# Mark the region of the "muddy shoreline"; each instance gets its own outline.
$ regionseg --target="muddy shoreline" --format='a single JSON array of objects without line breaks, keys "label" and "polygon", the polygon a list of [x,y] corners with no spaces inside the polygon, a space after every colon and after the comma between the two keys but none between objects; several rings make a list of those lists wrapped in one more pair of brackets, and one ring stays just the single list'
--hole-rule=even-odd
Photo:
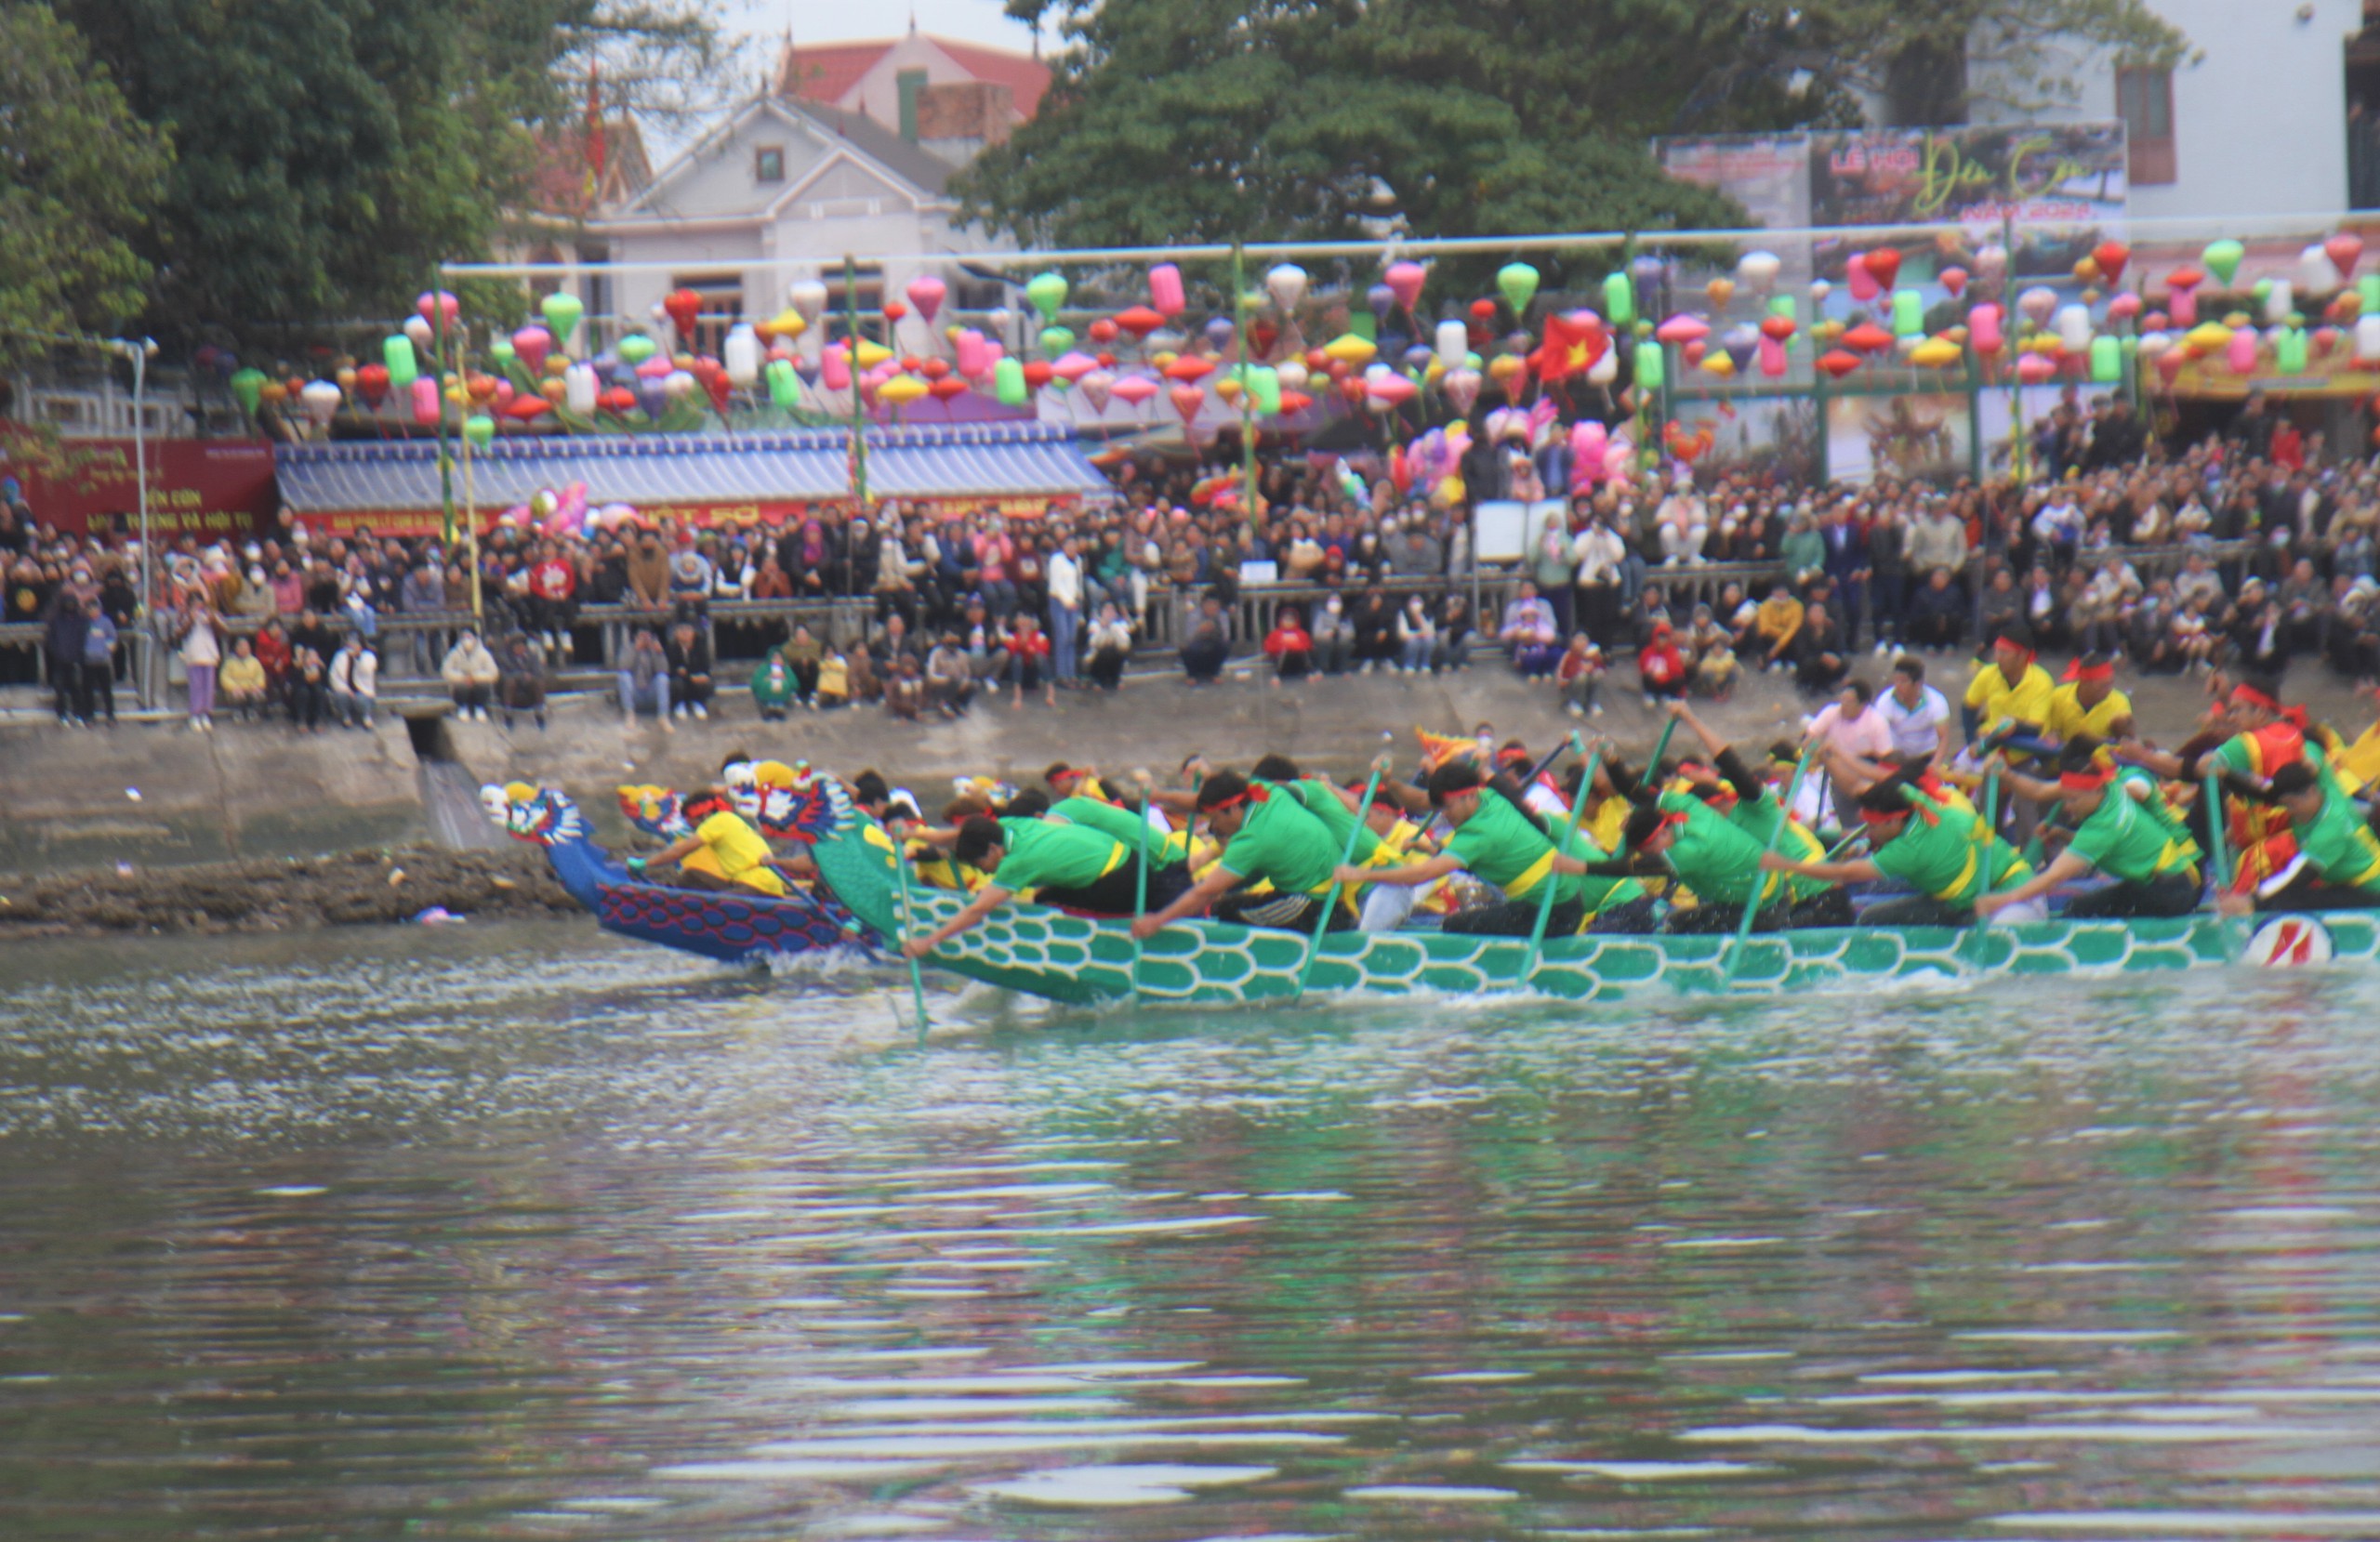
[{"label": "muddy shoreline", "polygon": [[337,927],[404,924],[434,906],[472,921],[585,914],[555,879],[541,850],[523,845],[506,850],[456,851],[426,847],[390,848],[285,860],[257,859],[178,867],[59,873],[0,886],[0,940],[168,933],[208,934],[307,931]]}]

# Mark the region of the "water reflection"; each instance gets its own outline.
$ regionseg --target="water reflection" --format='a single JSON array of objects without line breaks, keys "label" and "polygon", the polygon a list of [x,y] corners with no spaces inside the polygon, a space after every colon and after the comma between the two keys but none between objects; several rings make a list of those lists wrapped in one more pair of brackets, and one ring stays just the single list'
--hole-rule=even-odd
[{"label": "water reflection", "polygon": [[919,1048],[897,993],[871,975],[792,982],[721,972],[562,928],[13,949],[0,957],[0,1535],[50,1537],[1038,1537],[1712,1535],[1980,1536],[2380,1535],[2380,1202],[2374,1184],[2377,982],[2315,976],[1848,995],[1580,1017],[1508,1003],[1425,1002],[1266,1014],[1060,1014],[982,993],[936,996],[934,1042]]}]

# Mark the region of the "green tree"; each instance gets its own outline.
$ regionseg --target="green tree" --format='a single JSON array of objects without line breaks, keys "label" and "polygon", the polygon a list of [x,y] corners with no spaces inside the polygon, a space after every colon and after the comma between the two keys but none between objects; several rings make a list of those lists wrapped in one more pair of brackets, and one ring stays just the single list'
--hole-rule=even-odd
[{"label": "green tree", "polygon": [[159,267],[154,319],[161,335],[209,332],[280,342],[327,321],[401,314],[441,260],[483,256],[533,164],[536,127],[583,112],[585,68],[592,58],[707,57],[714,34],[696,0],[311,0],[297,6],[220,5],[208,0],[67,0],[69,8],[121,81],[137,114],[169,133],[179,149],[144,251]]},{"label": "green tree", "polygon": [[133,119],[123,98],[76,32],[44,4],[0,6],[0,362],[13,362],[42,346],[22,334],[113,329],[140,310],[151,270],[134,247],[147,211],[171,161],[163,137]]},{"label": "green tree", "polygon": [[1706,227],[1741,218],[1727,200],[1665,177],[1646,149],[1651,136],[1857,125],[1864,99],[1915,96],[1946,77],[1945,49],[1959,60],[1956,86],[1930,122],[1963,122],[1968,108],[1967,44],[1988,57],[1998,100],[2055,94],[2081,48],[2171,60],[2181,40],[2138,0],[1959,0],[1914,8],[1898,0],[1815,0],[1791,8],[1755,0],[1290,0],[1252,9],[1234,0],[1009,0],[1010,14],[1038,23],[1054,13],[1076,46],[1058,60],[1052,90],[1036,119],[972,165],[955,184],[971,215],[1032,241],[1072,245],[1356,237],[1395,228],[1416,236]]}]

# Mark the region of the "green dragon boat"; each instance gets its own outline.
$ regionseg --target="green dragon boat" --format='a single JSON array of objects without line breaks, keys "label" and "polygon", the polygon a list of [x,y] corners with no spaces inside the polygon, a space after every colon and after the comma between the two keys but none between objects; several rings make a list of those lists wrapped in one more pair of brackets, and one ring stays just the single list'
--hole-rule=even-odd
[{"label": "green dragon boat", "polygon": [[[2053,921],[1989,929],[1850,927],[1753,934],[1729,972],[1730,935],[1579,936],[1548,940],[1532,969],[1526,940],[1424,931],[1326,934],[1301,990],[1308,937],[1210,921],[1180,923],[1136,945],[1125,921],[1088,918],[1040,905],[1012,903],[934,952],[931,966],[997,986],[1078,1006],[1132,999],[1196,1005],[1228,1005],[1301,995],[1527,994],[1580,1002],[1696,993],[1769,994],[1895,981],[2009,975],[2104,976],[2240,965],[2278,968],[2380,959],[2380,914],[2352,911],[2228,921],[2209,915],[2165,919]],[[895,842],[829,775],[811,771],[792,792],[796,811],[777,827],[810,846],[823,881],[859,919],[892,942],[940,924],[964,908],[965,895],[903,885]]]}]

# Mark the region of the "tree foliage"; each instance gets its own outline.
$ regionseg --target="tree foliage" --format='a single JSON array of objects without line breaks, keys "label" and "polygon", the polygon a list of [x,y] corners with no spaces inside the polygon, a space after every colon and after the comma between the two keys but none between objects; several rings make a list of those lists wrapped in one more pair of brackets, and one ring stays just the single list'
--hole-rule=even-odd
[{"label": "tree foliage", "polygon": [[593,59],[707,59],[715,34],[699,0],[311,0],[293,6],[223,5],[212,0],[64,0],[64,7],[122,84],[136,113],[170,136],[178,150],[141,250],[157,267],[152,310],[159,334],[272,336],[334,320],[394,316],[429,283],[439,260],[484,256],[531,169],[538,127],[584,112],[585,70]]},{"label": "tree foliage", "polygon": [[1741,218],[1726,199],[1664,177],[1646,149],[1650,136],[1858,125],[1865,100],[1925,75],[1944,49],[1958,62],[1957,95],[1932,122],[1964,121],[1967,40],[1990,50],[1995,75],[2028,92],[2046,91],[2089,50],[2111,46],[2135,59],[2171,59],[2181,40],[2138,0],[1818,0],[1791,8],[1750,0],[1009,0],[1010,14],[1038,23],[1054,11],[1072,43],[1038,115],[963,173],[955,187],[973,217],[1038,243],[1089,246],[1216,241],[1353,238],[1392,228],[1417,236],[1708,227]]},{"label": "tree foliage", "polygon": [[76,33],[43,4],[12,4],[0,8],[0,362],[10,362],[41,346],[22,334],[111,330],[139,310],[149,270],[134,244],[172,157],[163,137],[133,119],[122,95]]}]

